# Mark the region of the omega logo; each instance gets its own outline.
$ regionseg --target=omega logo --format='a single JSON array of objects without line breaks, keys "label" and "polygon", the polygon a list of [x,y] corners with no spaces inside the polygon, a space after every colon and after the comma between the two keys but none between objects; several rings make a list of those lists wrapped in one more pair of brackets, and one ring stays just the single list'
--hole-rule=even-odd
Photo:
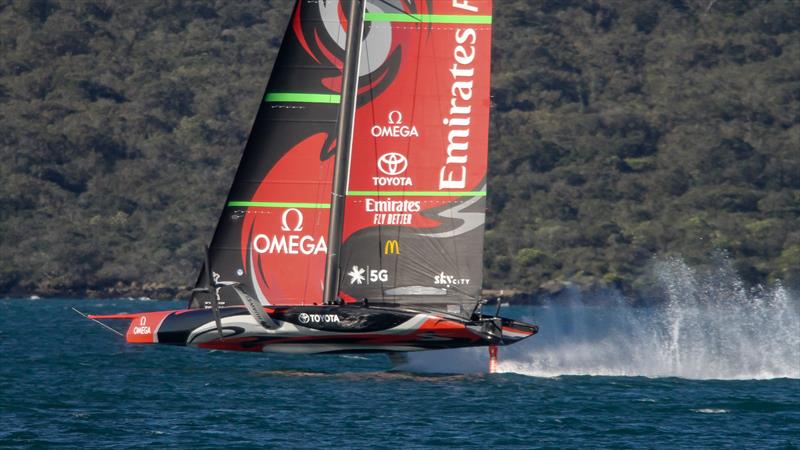
[{"label": "omega logo", "polygon": [[[302,212],[298,209],[294,208],[286,209],[282,215],[282,231],[303,231],[303,222],[304,218]],[[288,222],[289,216],[293,212],[296,217],[296,222],[294,227],[290,227]]]},{"label": "omega logo", "polygon": [[412,137],[419,137],[419,133],[415,125],[410,126],[403,124],[403,114],[397,110],[389,112],[386,125],[375,124],[371,129],[371,133],[373,137],[401,137],[405,138]]}]

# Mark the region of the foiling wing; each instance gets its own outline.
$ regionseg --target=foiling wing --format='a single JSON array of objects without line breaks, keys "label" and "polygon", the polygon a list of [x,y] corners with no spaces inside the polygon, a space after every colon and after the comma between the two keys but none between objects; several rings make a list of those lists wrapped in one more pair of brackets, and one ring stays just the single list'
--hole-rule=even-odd
[{"label": "foiling wing", "polygon": [[356,298],[366,298],[373,303],[441,310],[468,317],[481,294],[490,96],[490,67],[492,0],[437,0],[428,2],[376,1],[367,4],[365,47],[361,60],[361,89],[356,117],[345,218],[340,284],[341,290]]}]

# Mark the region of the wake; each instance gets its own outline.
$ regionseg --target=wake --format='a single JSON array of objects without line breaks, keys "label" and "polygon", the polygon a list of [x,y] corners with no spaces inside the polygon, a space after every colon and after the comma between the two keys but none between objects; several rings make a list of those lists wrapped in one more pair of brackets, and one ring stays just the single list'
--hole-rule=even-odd
[{"label": "wake", "polygon": [[[701,274],[689,267],[681,259],[667,259],[656,264],[656,275],[668,295],[668,302],[657,307],[633,308],[621,297],[612,301],[612,306],[590,306],[592,300],[575,293],[566,304],[540,308],[521,308],[523,320],[540,325],[540,334],[513,346],[500,348],[499,371],[542,377],[571,375],[670,377],[732,380],[789,378],[800,378],[800,302],[779,284],[768,289],[748,290],[726,260],[710,273]],[[485,370],[486,349],[471,349],[433,358],[427,355],[412,355],[413,368],[430,365],[432,369],[464,371]]]}]

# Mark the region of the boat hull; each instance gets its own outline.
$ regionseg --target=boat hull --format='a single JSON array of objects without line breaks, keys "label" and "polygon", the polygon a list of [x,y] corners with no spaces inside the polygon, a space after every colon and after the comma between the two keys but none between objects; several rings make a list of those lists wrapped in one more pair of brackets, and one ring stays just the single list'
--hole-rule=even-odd
[{"label": "boat hull", "polygon": [[264,309],[274,322],[274,328],[266,328],[243,307],[225,307],[220,309],[222,338],[211,309],[197,309],[103,316],[89,316],[93,319],[131,319],[125,339],[130,343],[192,346],[207,349],[259,352],[312,353],[406,352],[438,349],[511,344],[535,334],[537,327],[508,319],[480,316],[468,321],[431,312],[342,305],[344,306],[274,307]]}]

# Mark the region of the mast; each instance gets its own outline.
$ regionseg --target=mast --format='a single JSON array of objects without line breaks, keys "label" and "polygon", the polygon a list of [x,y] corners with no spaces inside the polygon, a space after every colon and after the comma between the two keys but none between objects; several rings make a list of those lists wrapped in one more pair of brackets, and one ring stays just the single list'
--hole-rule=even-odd
[{"label": "mast", "polygon": [[323,304],[334,304],[338,291],[340,248],[341,250],[345,200],[353,136],[353,129],[356,109],[360,55],[366,4],[366,0],[351,0],[349,13],[344,65],[337,135],[337,142],[332,189],[332,196],[328,237],[329,241],[325,271],[323,297]]}]

